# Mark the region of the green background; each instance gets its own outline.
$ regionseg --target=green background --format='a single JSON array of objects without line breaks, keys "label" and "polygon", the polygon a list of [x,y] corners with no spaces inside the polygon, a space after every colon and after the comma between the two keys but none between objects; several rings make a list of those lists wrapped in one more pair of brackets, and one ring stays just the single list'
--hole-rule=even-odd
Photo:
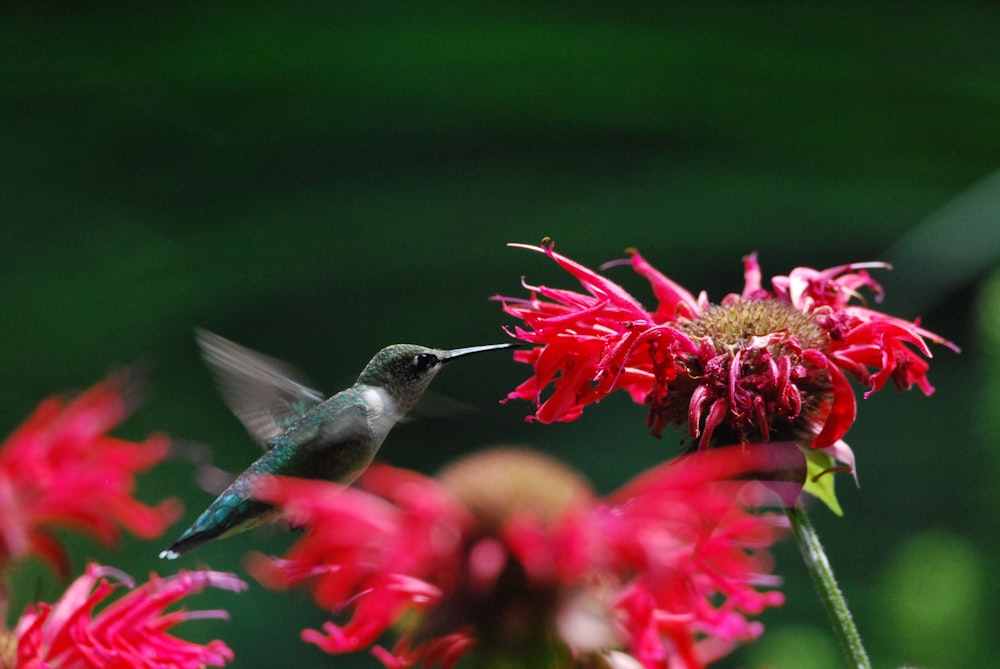
[{"label": "green background", "polygon": [[[990,667],[1000,661],[997,582],[1000,445],[1000,279],[993,277],[1000,251],[1000,9],[990,3],[724,3],[466,3],[180,3],[152,8],[124,3],[8,3],[0,12],[0,431],[10,432],[45,395],[88,386],[114,367],[141,358],[154,362],[147,404],[117,433],[136,438],[160,430],[187,444],[209,445],[215,464],[236,471],[255,458],[255,447],[216,395],[191,338],[196,324],[294,364],[330,393],[349,384],[376,349],[399,340],[449,348],[504,340],[505,317],[490,295],[521,293],[519,279],[576,287],[541,257],[504,246],[552,236],[561,252],[594,267],[634,246],[670,277],[715,299],[742,287],[741,256],[756,249],[766,276],[860,260],[892,260],[885,310],[923,323],[962,345],[961,357],[937,348],[930,376],[936,396],[886,391],[864,401],[848,439],[857,453],[861,488],[841,479],[842,520],[817,507],[813,513],[877,667]],[[643,408],[613,396],[575,423],[546,426],[522,422],[529,405],[497,403],[528,371],[499,354],[447,369],[434,389],[477,408],[450,418],[417,420],[394,430],[381,452],[387,462],[430,472],[455,456],[498,442],[531,444],[577,465],[603,493],[679,450],[680,436],[648,437]],[[305,595],[267,592],[253,581],[247,594],[209,593],[189,605],[228,608],[232,621],[190,623],[179,633],[192,638],[223,637],[236,651],[236,667],[379,666],[371,657],[332,657],[299,641],[298,631],[326,619]],[[823,613],[791,543],[776,550],[788,603],[765,614],[766,635],[718,666],[822,669],[843,666]],[[280,530],[241,535],[168,565],[155,555],[182,528],[180,522],[158,543],[129,539],[113,550],[68,536],[77,571],[92,557],[140,576],[198,565],[244,573],[242,557],[252,547],[279,553],[293,540]],[[189,522],[211,498],[193,483],[193,466],[177,459],[142,477],[141,498],[183,497]],[[19,601],[56,598],[66,584],[33,562],[13,574]],[[648,286],[620,267],[608,273],[652,306]]]}]

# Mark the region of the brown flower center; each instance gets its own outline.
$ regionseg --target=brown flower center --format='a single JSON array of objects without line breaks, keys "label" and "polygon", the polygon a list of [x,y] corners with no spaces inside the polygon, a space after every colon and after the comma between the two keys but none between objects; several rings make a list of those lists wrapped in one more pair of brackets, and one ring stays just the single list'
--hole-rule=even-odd
[{"label": "brown flower center", "polygon": [[443,470],[437,477],[441,484],[450,489],[478,519],[484,532],[496,533],[510,517],[522,512],[530,513],[548,526],[568,510],[589,500],[593,496],[589,484],[579,475],[554,459],[533,451],[514,448],[498,448],[479,453],[455,462]]},{"label": "brown flower center", "polygon": [[829,410],[832,394],[831,378],[825,364],[816,357],[802,354],[807,350],[824,351],[829,343],[829,335],[817,319],[779,299],[737,300],[710,307],[699,317],[679,325],[679,329],[691,340],[707,344],[696,353],[673,356],[654,350],[654,355],[664,356],[665,364],[674,364],[664,376],[666,382],[648,398],[651,404],[649,422],[656,435],[666,425],[687,425],[689,434],[699,440],[700,445],[795,439],[811,433]]},{"label": "brown flower center", "polygon": [[[821,348],[828,342],[828,336],[811,315],[802,313],[786,302],[769,300],[740,300],[729,304],[712,306],[698,318],[680,326],[681,330],[693,339],[710,339],[719,353],[730,352],[749,345],[753,337],[785,332],[792,336],[784,341],[796,340],[800,349]],[[770,345],[769,350],[774,356],[786,353],[787,346],[777,343],[774,351]]]},{"label": "brown flower center", "polygon": [[539,657],[551,656],[553,640],[551,625],[564,588],[554,574],[531,573],[512,554],[502,538],[504,525],[514,516],[524,512],[549,528],[568,512],[588,502],[593,497],[590,487],[580,476],[557,461],[539,453],[515,448],[498,448],[469,456],[447,467],[436,477],[477,517],[477,526],[467,537],[465,564],[454,574],[455,582],[450,591],[424,616],[414,637],[417,641],[438,636],[455,629],[472,628],[484,666],[540,666]]},{"label": "brown flower center", "polygon": [[15,667],[17,660],[18,639],[13,633],[0,629],[0,669],[12,669]]}]

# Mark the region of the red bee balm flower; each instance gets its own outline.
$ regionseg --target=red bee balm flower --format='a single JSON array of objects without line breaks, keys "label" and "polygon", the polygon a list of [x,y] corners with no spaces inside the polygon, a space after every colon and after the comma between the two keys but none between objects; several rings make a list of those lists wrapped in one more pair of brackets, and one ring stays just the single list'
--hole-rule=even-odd
[{"label": "red bee balm flower", "polygon": [[0,569],[9,561],[35,552],[48,559],[64,573],[68,571],[61,545],[46,531],[49,526],[64,526],[82,530],[105,542],[116,540],[121,525],[143,538],[157,537],[180,513],[179,503],[169,499],[152,508],[134,499],[135,474],[161,461],[166,455],[169,445],[165,437],[154,436],[139,444],[108,436],[104,433],[121,421],[131,409],[130,384],[124,374],[114,376],[70,400],[55,397],[45,400],[25,422],[0,447]]},{"label": "red bee balm flower", "polygon": [[[659,305],[650,312],[619,285],[554,251],[551,244],[540,247],[511,244],[545,254],[580,281],[587,293],[523,284],[532,293],[528,299],[497,296],[505,312],[523,321],[512,334],[537,347],[515,353],[515,359],[532,365],[535,373],[508,396],[532,401],[539,405],[533,417],[542,422],[574,420],[590,404],[621,388],[637,402],[649,404],[648,423],[657,437],[667,425],[683,426],[701,449],[711,445],[792,440],[807,441],[813,449],[822,449],[853,468],[853,454],[841,440],[855,419],[856,405],[848,375],[868,386],[866,397],[892,380],[900,390],[917,384],[927,395],[934,391],[926,377],[931,341],[958,350],[953,344],[913,323],[851,302],[862,288],[872,289],[878,302],[883,292],[866,269],[888,267],[882,263],[855,263],[819,271],[802,267],[772,279],[773,290],[764,289],[755,253],[744,259],[744,287],[741,293],[728,295],[714,305],[703,292],[697,298],[649,265],[634,249],[628,263],[650,283]],[[543,398],[550,383],[555,388]]]},{"label": "red bee balm flower", "polygon": [[774,457],[778,449],[755,447],[720,449],[688,456],[645,473],[604,501],[597,498],[583,479],[553,459],[526,450],[500,449],[478,453],[449,466],[435,479],[381,465],[372,466],[361,479],[364,491],[319,481],[272,477],[261,484],[260,497],[280,505],[293,523],[306,525],[306,532],[283,560],[256,556],[249,570],[269,588],[309,583],[320,606],[348,615],[345,622],[303,632],[303,638],[334,654],[368,648],[391,627],[402,634],[392,651],[376,646],[372,652],[388,667],[451,666],[473,647],[485,666],[637,666],[678,669],[699,667],[760,634],[763,626],[746,618],[783,602],[781,593],[762,589],[776,585],[767,548],[780,536],[783,516],[751,513],[735,500],[749,498],[734,490],[763,490],[758,483],[730,480],[754,471],[802,467],[802,453],[789,445],[790,458]]},{"label": "red bee balm flower", "polygon": [[[246,584],[234,575],[209,571],[182,572],[164,579],[152,574],[150,581],[132,590],[96,614],[93,609],[122,584],[134,587],[128,576],[112,568],[90,564],[84,573],[72,583],[60,600],[53,605],[39,603],[29,607],[10,634],[0,629],[0,667],[14,669],[86,669],[94,667],[141,669],[195,669],[206,666],[222,666],[233,658],[233,652],[221,641],[212,641],[205,645],[189,642],[167,634],[166,630],[184,620],[207,618],[228,618],[227,612],[221,610],[164,612],[168,606],[209,586],[240,592],[246,588]],[[118,585],[109,581],[108,576],[118,580]]]}]

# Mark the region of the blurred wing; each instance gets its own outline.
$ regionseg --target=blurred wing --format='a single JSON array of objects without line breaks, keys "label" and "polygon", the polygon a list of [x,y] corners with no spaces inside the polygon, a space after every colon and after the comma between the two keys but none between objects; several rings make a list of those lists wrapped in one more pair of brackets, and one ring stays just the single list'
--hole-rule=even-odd
[{"label": "blurred wing", "polygon": [[241,422],[253,439],[267,449],[269,441],[276,437],[323,399],[320,393],[304,384],[301,373],[285,363],[253,351],[205,330],[196,329],[196,337],[204,359],[211,369],[222,398]]},{"label": "blurred wing", "polygon": [[427,390],[408,414],[400,419],[400,422],[410,422],[417,419],[435,419],[452,418],[474,414],[480,410],[477,406],[431,390]]}]

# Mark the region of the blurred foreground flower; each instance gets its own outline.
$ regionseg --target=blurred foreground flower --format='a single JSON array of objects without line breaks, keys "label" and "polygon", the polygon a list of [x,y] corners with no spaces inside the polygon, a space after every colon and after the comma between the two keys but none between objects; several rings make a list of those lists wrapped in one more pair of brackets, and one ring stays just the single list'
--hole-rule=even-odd
[{"label": "blurred foreground flower", "polygon": [[135,474],[161,461],[167,453],[168,443],[164,437],[152,436],[137,444],[104,434],[127,416],[133,404],[133,384],[124,372],[110,377],[71,400],[55,397],[44,400],[27,420],[0,447],[0,571],[9,561],[34,553],[46,558],[64,575],[69,571],[62,547],[48,529],[59,526],[82,530],[104,542],[112,542],[118,537],[120,525],[143,538],[157,537],[180,515],[179,503],[171,498],[152,508],[133,498]]},{"label": "blurred foreground flower", "polygon": [[[928,395],[934,391],[926,377],[930,341],[958,350],[953,344],[911,322],[851,302],[862,288],[874,290],[877,302],[883,291],[865,270],[888,267],[882,263],[855,263],[819,271],[799,266],[788,275],[772,277],[773,290],[764,289],[755,254],[744,258],[744,288],[713,305],[703,292],[697,298],[652,267],[633,249],[629,261],[634,270],[648,280],[659,303],[652,313],[617,284],[553,251],[551,244],[540,247],[511,244],[547,255],[581,282],[587,293],[525,284],[531,298],[498,297],[505,311],[525,323],[513,330],[516,337],[538,346],[514,353],[515,359],[533,365],[534,374],[508,396],[538,403],[534,418],[544,422],[573,420],[590,404],[621,388],[637,402],[650,404],[648,423],[656,436],[668,425],[682,426],[700,447],[775,441],[803,441],[854,469],[854,455],[841,439],[856,418],[855,397],[847,375],[868,386],[866,397],[892,381],[900,390],[916,385]],[[543,400],[543,393],[551,383],[555,388]]]},{"label": "blurred foreground flower", "polygon": [[233,653],[222,641],[216,640],[204,645],[185,641],[166,633],[169,628],[185,620],[229,617],[223,610],[165,612],[167,607],[210,586],[240,592],[247,584],[232,574],[208,571],[182,572],[164,579],[152,574],[149,580],[95,614],[94,609],[120,586],[135,587],[128,576],[110,567],[91,564],[71,585],[56,604],[37,603],[28,608],[10,633],[0,628],[0,669],[85,669],[97,667],[131,669],[194,669],[206,666],[222,666],[233,658]]},{"label": "blurred foreground flower", "polygon": [[372,653],[388,667],[451,666],[474,646],[484,666],[700,667],[760,634],[763,626],[746,618],[783,602],[781,593],[765,589],[777,585],[767,548],[781,535],[785,520],[781,515],[749,513],[745,505],[759,503],[760,484],[730,480],[762,469],[768,472],[804,466],[801,453],[791,444],[780,458],[774,449],[734,448],[696,454],[646,472],[605,500],[596,498],[585,480],[556,461],[526,450],[500,449],[473,455],[449,467],[435,479],[381,465],[373,466],[361,479],[364,491],[316,481],[272,477],[261,484],[260,496],[283,507],[291,522],[307,526],[306,533],[282,560],[255,555],[249,570],[267,587],[282,588],[308,583],[319,605],[347,617],[345,622],[303,632],[303,638],[334,654],[369,648],[391,627],[401,634],[392,650],[374,646]]}]

